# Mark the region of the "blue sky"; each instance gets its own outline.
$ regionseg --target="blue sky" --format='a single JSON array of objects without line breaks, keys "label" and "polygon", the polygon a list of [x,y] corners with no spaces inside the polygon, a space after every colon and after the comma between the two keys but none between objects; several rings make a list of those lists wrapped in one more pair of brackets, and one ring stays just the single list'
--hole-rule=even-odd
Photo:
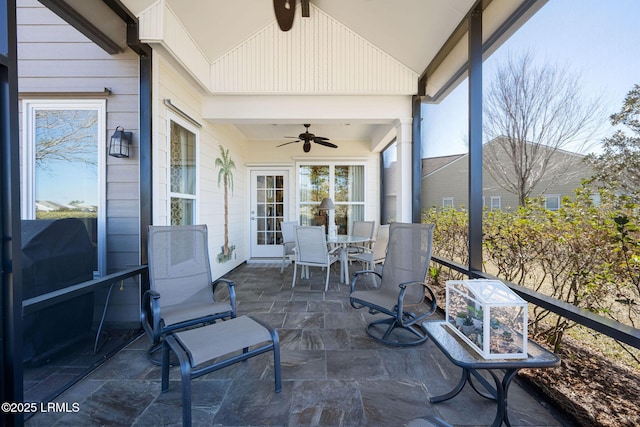
[{"label": "blue sky", "polygon": [[[504,60],[509,53],[516,53],[527,50],[532,53],[537,61],[554,63],[570,69],[581,77],[586,98],[599,97],[608,116],[620,110],[626,94],[635,84],[640,84],[640,0],[550,0],[484,63],[483,74],[486,87],[497,65]],[[437,106],[428,106],[423,113],[423,135],[430,144],[423,144],[423,157],[433,157],[466,152],[467,118],[466,112],[467,104],[466,98],[467,82],[465,81]],[[601,132],[601,136],[611,133],[611,128],[607,121]]]}]

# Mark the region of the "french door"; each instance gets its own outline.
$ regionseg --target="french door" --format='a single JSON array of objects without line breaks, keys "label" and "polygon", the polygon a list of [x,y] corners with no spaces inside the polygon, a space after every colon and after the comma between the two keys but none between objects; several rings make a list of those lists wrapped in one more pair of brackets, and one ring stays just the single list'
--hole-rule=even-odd
[{"label": "french door", "polygon": [[251,258],[277,258],[282,256],[282,249],[281,245],[282,239],[279,223],[287,219],[288,207],[288,170],[253,170],[251,174],[251,205],[250,210]]}]

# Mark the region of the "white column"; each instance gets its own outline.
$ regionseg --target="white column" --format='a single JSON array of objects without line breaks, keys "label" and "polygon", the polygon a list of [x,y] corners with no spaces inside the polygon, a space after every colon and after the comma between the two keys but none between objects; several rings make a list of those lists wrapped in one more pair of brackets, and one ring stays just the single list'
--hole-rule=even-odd
[{"label": "white column", "polygon": [[402,222],[411,223],[412,221],[412,158],[412,118],[406,118],[404,119],[397,119],[394,123],[396,130],[398,176],[397,179],[397,195],[396,218],[398,222]]}]

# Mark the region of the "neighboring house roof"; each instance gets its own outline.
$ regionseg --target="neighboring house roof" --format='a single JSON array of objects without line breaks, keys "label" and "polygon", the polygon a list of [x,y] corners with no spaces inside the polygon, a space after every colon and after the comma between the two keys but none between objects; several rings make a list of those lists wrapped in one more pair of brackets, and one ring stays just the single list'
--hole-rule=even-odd
[{"label": "neighboring house roof", "polygon": [[[422,158],[422,178],[423,178],[443,168],[460,159],[468,157],[468,153],[462,153],[464,154],[459,154],[427,158]],[[561,149],[556,149],[557,154],[561,154],[573,156],[581,160],[587,157],[581,154]],[[499,140],[506,137],[497,137],[483,144],[483,148],[485,148],[491,144],[495,144],[499,143]],[[487,151],[483,150],[483,157]],[[533,145],[533,143],[529,143],[527,144]],[[543,146],[541,147],[545,148],[547,147]]]},{"label": "neighboring house roof", "polygon": [[456,155],[440,156],[441,157],[423,158],[422,161],[422,175],[423,177],[430,174],[446,166],[454,161],[466,156],[468,154],[454,154]]},{"label": "neighboring house roof", "polygon": [[[547,156],[545,167],[533,167],[531,173],[532,179],[525,182],[528,197],[544,196],[550,199],[557,196],[558,200],[565,196],[572,197],[583,179],[592,176],[591,166],[583,160],[585,156],[564,150],[552,150],[548,147],[538,146],[540,150],[548,149],[548,153],[539,153]],[[452,155],[423,160],[422,189],[422,198],[421,203],[424,208],[444,205],[445,198],[455,206],[464,207],[468,202],[469,157],[466,153],[461,155]],[[499,147],[500,137],[483,145],[482,180],[482,190],[483,202],[493,209],[495,200],[498,208],[508,210],[520,204],[514,186],[520,182],[516,179],[512,161],[504,150]],[[534,148],[532,143],[527,149]]]}]

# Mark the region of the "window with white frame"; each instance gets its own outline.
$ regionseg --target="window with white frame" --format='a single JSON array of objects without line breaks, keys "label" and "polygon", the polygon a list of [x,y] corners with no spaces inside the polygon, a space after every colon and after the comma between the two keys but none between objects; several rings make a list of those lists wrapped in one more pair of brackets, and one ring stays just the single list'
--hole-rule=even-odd
[{"label": "window with white frame", "polygon": [[[334,220],[340,234],[348,234],[353,221],[360,221],[365,219],[365,188],[365,165],[355,163],[351,164],[332,162],[325,162],[316,164],[299,164],[298,169],[298,210],[301,225],[323,225],[331,220],[330,216],[334,214]],[[335,208],[334,212],[318,211],[322,198],[330,197],[334,203]]]},{"label": "window with white frame", "polygon": [[560,195],[546,195],[544,196],[545,204],[545,208],[552,211],[558,211],[560,207],[561,199]]},{"label": "window with white frame", "polygon": [[106,272],[106,196],[105,181],[106,145],[106,100],[59,100],[23,100],[23,120],[24,138],[22,219],[48,220],[67,218],[79,218],[84,224],[95,250],[93,256],[94,274],[100,275]]},{"label": "window with white frame", "polygon": [[198,133],[195,128],[177,117],[170,114],[168,131],[169,139],[168,147],[169,151],[168,160],[169,203],[170,225],[190,225],[196,223],[197,179],[197,149]]},{"label": "window with white frame", "polygon": [[496,210],[501,209],[501,196],[491,196],[490,199],[490,210]]},{"label": "window with white frame", "polygon": [[454,198],[452,197],[443,197],[442,200],[442,207],[445,208],[453,208],[454,206]]}]

